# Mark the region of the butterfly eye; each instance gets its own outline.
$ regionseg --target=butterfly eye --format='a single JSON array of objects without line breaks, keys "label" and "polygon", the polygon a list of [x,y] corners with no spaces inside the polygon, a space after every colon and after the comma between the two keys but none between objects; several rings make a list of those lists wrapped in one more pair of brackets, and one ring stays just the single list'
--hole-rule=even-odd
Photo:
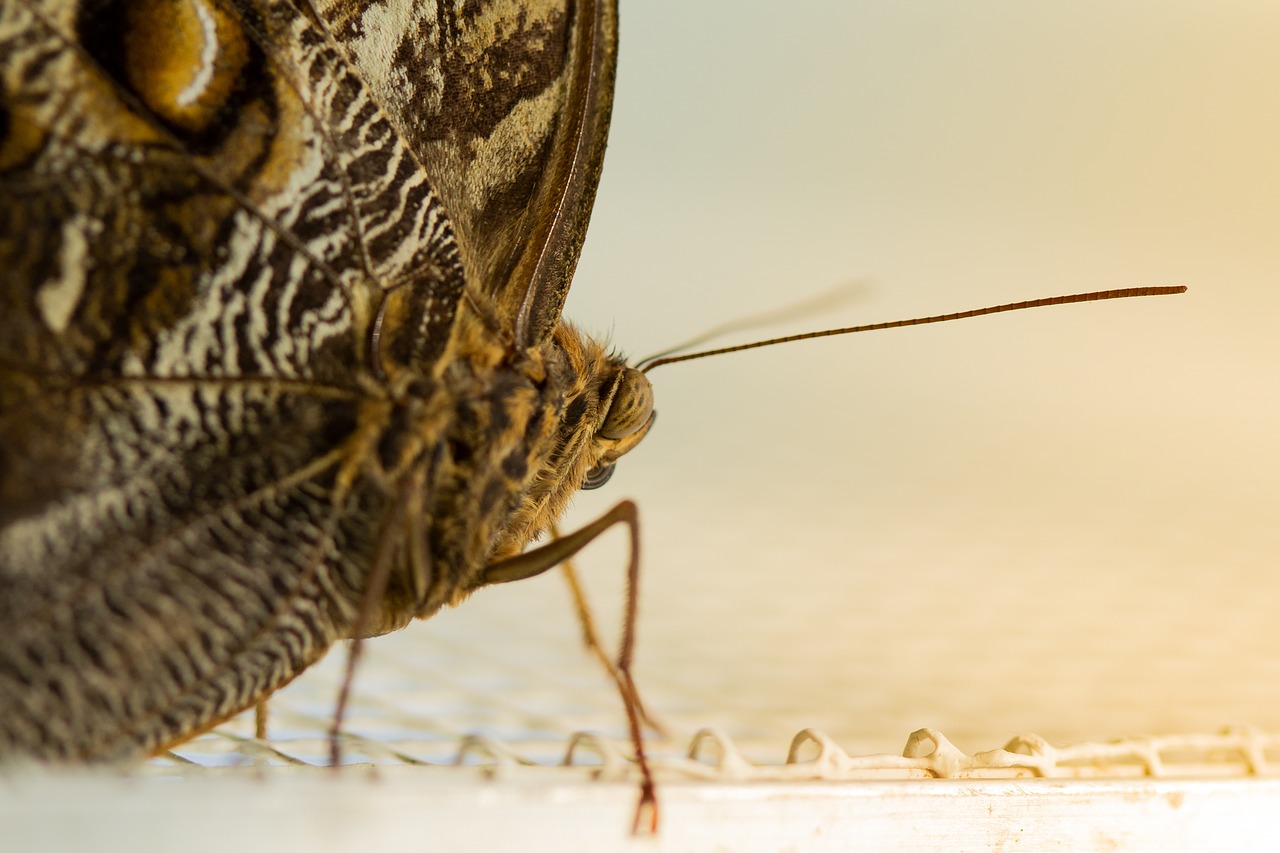
[{"label": "butterfly eye", "polygon": [[593,468],[588,472],[581,487],[584,490],[593,490],[599,488],[605,484],[612,476],[616,467],[615,463],[601,466]]},{"label": "butterfly eye", "polygon": [[653,394],[652,385],[644,374],[632,367],[625,367],[619,375],[616,390],[612,398],[608,412],[597,434],[603,438],[616,440],[632,435],[649,421],[653,408]]}]

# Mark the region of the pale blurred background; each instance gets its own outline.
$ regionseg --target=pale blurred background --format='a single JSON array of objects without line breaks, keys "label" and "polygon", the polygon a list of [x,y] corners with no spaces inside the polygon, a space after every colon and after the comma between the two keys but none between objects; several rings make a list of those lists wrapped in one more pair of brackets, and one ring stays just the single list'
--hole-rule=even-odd
[{"label": "pale blurred background", "polygon": [[[566,314],[637,358],[736,317],[790,304],[855,280],[864,283],[845,305],[749,337],[954,311],[1072,291],[1186,283],[1187,295],[1068,307],[776,348],[656,370],[659,423],[604,490],[582,495],[567,525],[579,524],[626,496],[642,507],[644,564],[637,677],[650,703],[679,736],[715,724],[780,761],[796,728],[820,725],[854,752],[898,752],[910,730],[933,725],[967,751],[996,747],[1021,730],[1059,742],[1202,731],[1237,722],[1280,731],[1280,530],[1274,520],[1280,476],[1280,335],[1280,6],[1270,0],[1006,0],[854,2],[727,0],[623,0],[620,78],[610,151],[593,225]],[[619,703],[577,646],[577,630],[561,579],[551,576],[482,593],[459,609],[374,644],[360,700],[442,736],[473,729],[516,741],[585,726],[624,735]],[[609,637],[615,637],[625,538],[614,533],[581,560]],[[301,686],[327,698],[337,656]]]}]

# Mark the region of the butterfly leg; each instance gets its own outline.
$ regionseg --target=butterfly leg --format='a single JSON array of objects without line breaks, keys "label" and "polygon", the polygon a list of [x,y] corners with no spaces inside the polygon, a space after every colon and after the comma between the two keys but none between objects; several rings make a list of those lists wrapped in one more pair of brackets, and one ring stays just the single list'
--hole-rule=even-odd
[{"label": "butterfly leg", "polygon": [[623,702],[636,755],[636,764],[641,776],[641,792],[633,823],[633,831],[638,833],[647,816],[648,832],[656,832],[659,816],[654,781],[644,748],[641,720],[643,712],[631,671],[638,613],[638,589],[640,558],[640,544],[638,512],[635,502],[624,500],[597,519],[578,530],[553,540],[537,548],[487,567],[482,577],[482,584],[504,583],[536,576],[566,561],[612,526],[623,523],[628,529],[630,543],[622,636],[617,660],[610,667]]},{"label": "butterfly leg", "polygon": [[[420,504],[426,468],[418,468],[403,479],[391,519],[380,535],[359,607],[350,632],[351,639],[344,674],[329,733],[330,766],[337,768],[341,762],[340,732],[350,697],[356,669],[363,650],[365,638],[386,592],[394,563],[402,547],[409,547],[409,557],[420,577],[416,581],[424,590],[431,585],[431,560],[426,538],[426,531]],[[404,542],[406,529],[408,541]]]},{"label": "butterfly leg", "polygon": [[[561,562],[560,568],[568,586],[581,631],[584,645],[589,654],[595,658],[612,681],[621,689],[621,681],[622,677],[601,641],[592,610],[574,563],[571,559]],[[668,730],[647,709],[637,692],[635,697],[637,709],[642,724],[664,738],[668,736]],[[557,525],[553,524],[550,530],[551,535],[557,539],[561,536]]]},{"label": "butterfly leg", "polygon": [[254,737],[259,740],[265,740],[268,735],[268,699],[261,699],[254,707]]}]

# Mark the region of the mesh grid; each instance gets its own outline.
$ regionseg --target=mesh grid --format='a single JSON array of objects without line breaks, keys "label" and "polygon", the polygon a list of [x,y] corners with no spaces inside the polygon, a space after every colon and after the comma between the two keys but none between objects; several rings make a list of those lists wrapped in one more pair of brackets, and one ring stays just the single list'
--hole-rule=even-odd
[{"label": "mesh grid", "polygon": [[[491,635],[508,617],[502,604],[450,619],[437,631],[429,623],[368,643],[342,736],[344,763],[378,765],[605,766],[609,778],[626,778],[631,749],[620,702],[601,669],[577,645],[568,617],[549,631],[516,631],[517,644]],[[673,778],[757,781],[1001,777],[1237,777],[1274,775],[1280,755],[1280,737],[1247,726],[1058,744],[1036,734],[1017,734],[998,748],[991,742],[962,749],[935,728],[922,728],[909,735],[902,752],[859,754],[856,736],[852,746],[817,727],[786,731],[790,716],[777,714],[758,695],[753,703],[736,703],[740,693],[690,695],[679,680],[655,679],[657,690],[644,693],[669,735],[650,734],[646,742],[659,772]],[[339,646],[322,662],[271,700],[268,740],[255,740],[253,713],[248,713],[154,761],[158,767],[327,766],[328,732],[345,660],[345,649]],[[540,610],[562,595],[546,583],[520,604]],[[877,744],[894,735],[889,708],[881,716]],[[722,725],[707,725],[709,707],[732,711]]]}]

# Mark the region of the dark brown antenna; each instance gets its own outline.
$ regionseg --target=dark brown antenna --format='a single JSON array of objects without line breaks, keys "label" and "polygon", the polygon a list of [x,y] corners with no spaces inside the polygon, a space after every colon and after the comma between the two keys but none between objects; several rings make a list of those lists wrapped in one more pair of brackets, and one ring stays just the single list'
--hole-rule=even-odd
[{"label": "dark brown antenna", "polygon": [[1076,303],[1135,297],[1180,294],[1188,289],[1184,286],[1154,286],[1091,292],[1031,300],[927,317],[824,330],[769,339],[738,345],[680,355],[650,357],[636,365],[645,374],[657,366],[785,343],[846,334],[942,322],[1018,310]]}]

